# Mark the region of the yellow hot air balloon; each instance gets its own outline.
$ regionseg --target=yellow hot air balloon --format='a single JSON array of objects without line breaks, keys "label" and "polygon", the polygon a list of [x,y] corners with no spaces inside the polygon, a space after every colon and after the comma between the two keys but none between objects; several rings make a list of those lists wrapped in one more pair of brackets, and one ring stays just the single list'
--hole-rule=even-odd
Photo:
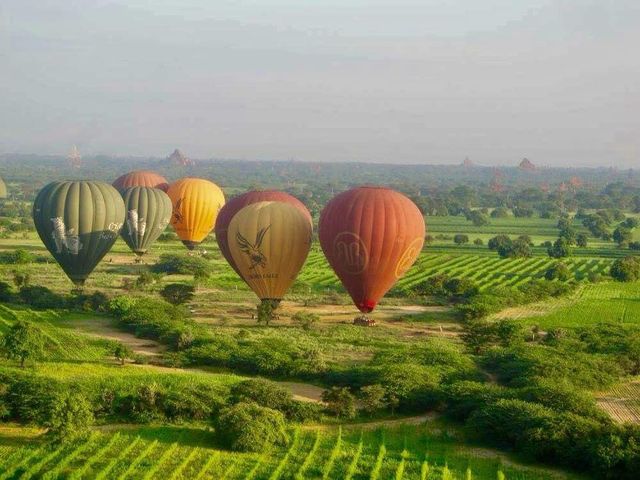
[{"label": "yellow hot air balloon", "polygon": [[312,235],[312,227],[308,218],[297,208],[287,203],[275,201],[267,201],[251,204],[243,208],[234,216],[229,225],[227,235],[231,255],[243,279],[263,302],[270,302],[274,308],[283,297],[295,279],[303,265],[310,250]]},{"label": "yellow hot air balloon", "polygon": [[177,234],[187,248],[192,250],[213,230],[218,213],[225,202],[222,190],[214,183],[204,179],[196,178],[183,178],[171,184],[167,192],[172,202],[173,210],[171,222]]}]

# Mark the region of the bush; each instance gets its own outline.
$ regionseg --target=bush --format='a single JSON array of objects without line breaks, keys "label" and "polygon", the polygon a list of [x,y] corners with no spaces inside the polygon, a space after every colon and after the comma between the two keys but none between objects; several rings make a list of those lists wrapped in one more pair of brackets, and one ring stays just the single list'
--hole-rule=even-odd
[{"label": "bush", "polygon": [[5,282],[1,281],[0,282],[0,302],[10,302],[14,300],[14,296],[13,291],[11,285]]},{"label": "bush", "polygon": [[566,281],[570,278],[571,273],[567,265],[561,262],[557,262],[552,266],[545,272],[545,279],[549,280],[549,281],[553,280]]},{"label": "bush", "polygon": [[70,391],[62,391],[52,398],[52,402],[49,406],[48,417],[44,423],[45,426],[49,428],[48,434],[60,442],[72,441],[87,436],[94,421],[94,417],[91,405],[85,396],[72,390]]},{"label": "bush", "polygon": [[510,241],[510,244],[501,245],[497,250],[499,255],[503,258],[527,258],[531,256],[532,252],[530,240],[526,238],[519,238],[514,241]]},{"label": "bush", "polygon": [[174,274],[194,275],[194,277],[203,278],[209,277],[212,272],[212,268],[210,263],[202,257],[198,257],[185,255],[169,254],[162,254],[159,261],[151,267],[151,271],[155,273],[160,273],[169,275]]},{"label": "bush", "polygon": [[611,277],[618,281],[625,282],[629,282],[637,280],[640,278],[640,259],[633,256],[627,256],[627,257],[615,260],[610,269],[610,273]]},{"label": "bush", "polygon": [[297,311],[292,317],[291,320],[305,330],[310,330],[314,324],[316,324],[320,319],[319,315],[312,312]]},{"label": "bush", "polygon": [[511,245],[512,241],[507,235],[498,235],[488,240],[488,247],[490,250],[497,251],[502,247],[509,246]]},{"label": "bush", "polygon": [[342,387],[331,387],[330,389],[323,392],[322,397],[323,402],[325,402],[327,411],[338,418],[351,419],[355,417],[356,413],[355,402],[355,398],[348,388]]},{"label": "bush", "polygon": [[194,286],[183,284],[174,283],[166,285],[160,292],[160,295],[168,302],[174,305],[181,305],[193,299],[195,292]]},{"label": "bush", "polygon": [[455,234],[453,238],[454,243],[458,245],[465,244],[469,243],[469,239],[468,235],[462,234]]},{"label": "bush", "polygon": [[473,243],[474,243],[474,245],[480,246],[484,245],[484,243],[482,239],[480,238],[476,238]]},{"label": "bush", "polygon": [[550,258],[559,258],[568,257],[572,254],[571,247],[568,241],[563,237],[561,237],[556,240],[552,246],[548,248],[547,252]]},{"label": "bush", "polygon": [[251,452],[262,452],[267,448],[286,445],[289,440],[286,430],[284,416],[278,411],[252,403],[242,402],[222,410],[216,422],[217,431],[222,442],[229,448],[236,451]]},{"label": "bush", "polygon": [[53,292],[45,286],[22,286],[19,291],[19,296],[23,302],[36,309],[62,309],[67,305],[64,297]]},{"label": "bush", "polygon": [[249,402],[253,402],[261,406],[285,412],[293,401],[293,397],[290,391],[269,380],[259,379],[251,379],[235,384],[231,389],[231,401],[234,403]]},{"label": "bush", "polygon": [[509,211],[507,208],[503,207],[496,207],[491,213],[491,217],[494,218],[505,218],[509,217]]}]

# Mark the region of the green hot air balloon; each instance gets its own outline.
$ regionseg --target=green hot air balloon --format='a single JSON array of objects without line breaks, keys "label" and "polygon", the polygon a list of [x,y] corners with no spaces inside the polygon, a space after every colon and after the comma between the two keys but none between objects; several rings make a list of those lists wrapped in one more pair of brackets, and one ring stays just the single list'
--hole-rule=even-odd
[{"label": "green hot air balloon", "polygon": [[111,248],[116,240],[122,227],[125,217],[125,208],[123,200],[119,192],[109,184],[95,181],[65,181],[49,183],[39,192],[34,202],[33,215],[35,226],[42,241],[75,285],[81,287],[94,268]]},{"label": "green hot air balloon", "polygon": [[172,202],[165,192],[156,188],[136,186],[124,190],[123,195],[126,211],[126,220],[121,235],[127,244],[136,255],[142,256],[165,229],[171,220],[172,212]]}]

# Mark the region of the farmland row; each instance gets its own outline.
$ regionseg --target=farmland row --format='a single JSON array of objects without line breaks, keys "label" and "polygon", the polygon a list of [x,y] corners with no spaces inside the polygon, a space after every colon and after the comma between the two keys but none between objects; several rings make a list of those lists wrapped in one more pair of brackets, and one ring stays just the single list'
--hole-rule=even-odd
[{"label": "farmland row", "polygon": [[[279,449],[271,448],[261,453],[238,453],[216,450],[193,443],[204,439],[193,437],[193,431],[187,428],[182,431],[142,429],[136,432],[94,433],[85,441],[57,445],[41,444],[19,447],[3,447],[0,462],[0,479],[19,478],[122,479],[126,478],[145,479],[156,478],[161,471],[163,477],[170,480],[187,479],[258,479],[273,480],[290,479],[369,478],[373,479],[394,478],[402,480],[423,479],[464,478],[469,470],[476,479],[495,479],[501,471],[507,479],[556,478],[548,473],[510,464],[504,466],[498,455],[465,451],[453,442],[430,436],[420,426],[411,429],[356,432],[297,430],[292,432],[289,446]],[[188,434],[190,441],[182,442]]]}]

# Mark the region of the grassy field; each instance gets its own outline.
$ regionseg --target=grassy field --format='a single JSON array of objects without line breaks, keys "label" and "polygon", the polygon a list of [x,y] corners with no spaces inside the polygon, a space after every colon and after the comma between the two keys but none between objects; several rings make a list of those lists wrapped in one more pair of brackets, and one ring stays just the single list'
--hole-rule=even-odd
[{"label": "grassy field", "polygon": [[579,288],[576,293],[567,298],[510,309],[499,314],[503,318],[516,318],[528,325],[538,324],[542,329],[559,328],[568,328],[601,323],[640,324],[640,282],[625,283],[613,282],[603,282],[594,284],[586,284]]},{"label": "grassy field", "polygon": [[121,479],[149,479],[161,477],[171,480],[186,479],[262,479],[266,480],[289,479],[388,479],[405,480],[474,478],[479,479],[497,479],[500,471],[508,480],[576,479],[580,477],[546,469],[524,466],[494,451],[466,445],[455,431],[437,422],[428,422],[417,426],[366,428],[351,427],[326,429],[310,427],[290,431],[291,441],[288,447],[254,454],[242,454],[216,449],[214,434],[200,428],[162,426],[118,428],[94,432],[87,441],[58,446],[45,443],[31,429],[6,427],[0,430],[0,479],[18,478]]}]

